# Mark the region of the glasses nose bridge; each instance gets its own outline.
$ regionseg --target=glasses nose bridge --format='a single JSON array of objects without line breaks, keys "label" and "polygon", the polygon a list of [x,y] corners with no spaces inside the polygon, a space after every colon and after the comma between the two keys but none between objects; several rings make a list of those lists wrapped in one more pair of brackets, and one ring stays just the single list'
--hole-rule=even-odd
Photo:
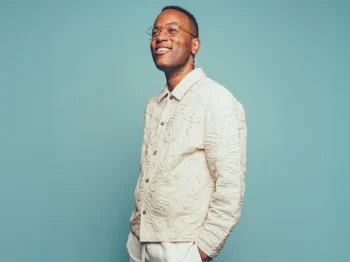
[{"label": "glasses nose bridge", "polygon": [[165,26],[159,26],[159,35],[157,36],[161,36],[162,31],[164,31],[165,36],[169,37],[168,36],[168,35],[166,31],[166,29],[167,25],[163,25]]}]

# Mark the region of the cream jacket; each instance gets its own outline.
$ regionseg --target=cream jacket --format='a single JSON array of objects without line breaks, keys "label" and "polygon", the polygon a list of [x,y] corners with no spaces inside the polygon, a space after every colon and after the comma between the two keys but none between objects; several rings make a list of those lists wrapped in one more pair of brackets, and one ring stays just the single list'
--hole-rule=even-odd
[{"label": "cream jacket", "polygon": [[209,256],[213,258],[219,254],[227,238],[237,223],[240,217],[245,188],[246,154],[246,142],[247,134],[244,108],[228,90],[205,75],[202,69],[196,69],[190,72],[170,93],[166,85],[162,92],[150,99],[146,107],[145,113],[143,143],[141,151],[140,172],[134,195],[135,207],[130,219],[131,229],[139,238],[141,242],[172,242],[193,241]]}]

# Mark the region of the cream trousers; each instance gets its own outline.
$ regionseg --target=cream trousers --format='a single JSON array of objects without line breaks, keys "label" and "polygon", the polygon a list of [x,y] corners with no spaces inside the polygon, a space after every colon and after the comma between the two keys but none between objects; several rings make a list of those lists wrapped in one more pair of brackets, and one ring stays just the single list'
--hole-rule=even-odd
[{"label": "cream trousers", "polygon": [[130,232],[127,242],[126,246],[129,254],[129,262],[202,262],[197,246],[193,241],[189,242],[178,242],[174,243],[170,242],[141,243],[138,238],[134,233]]}]

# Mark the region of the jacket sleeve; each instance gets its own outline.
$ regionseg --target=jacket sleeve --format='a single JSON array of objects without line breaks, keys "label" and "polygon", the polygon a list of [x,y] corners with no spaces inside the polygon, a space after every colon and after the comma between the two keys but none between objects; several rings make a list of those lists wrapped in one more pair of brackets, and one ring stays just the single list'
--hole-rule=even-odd
[{"label": "jacket sleeve", "polygon": [[196,241],[197,246],[210,257],[214,258],[219,254],[223,247],[227,238],[231,233],[240,218],[245,189],[246,153],[246,143],[247,133],[244,108],[233,96],[229,91],[216,93],[209,101],[204,123],[204,147],[206,158],[216,189],[210,202],[207,216],[198,234]]}]

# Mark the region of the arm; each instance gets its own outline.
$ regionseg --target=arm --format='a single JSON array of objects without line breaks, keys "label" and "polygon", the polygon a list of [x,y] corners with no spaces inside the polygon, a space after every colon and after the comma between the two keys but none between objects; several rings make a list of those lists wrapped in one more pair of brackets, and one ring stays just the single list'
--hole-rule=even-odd
[{"label": "arm", "polygon": [[223,247],[226,240],[236,225],[240,217],[245,188],[246,152],[246,138],[247,134],[246,129],[245,114],[242,105],[228,92],[220,92],[212,97],[211,101],[209,102],[204,125],[204,148],[208,165],[213,179],[216,185],[216,188],[209,206],[207,217],[200,230],[196,242],[197,246],[206,254],[211,257],[216,257]]}]

